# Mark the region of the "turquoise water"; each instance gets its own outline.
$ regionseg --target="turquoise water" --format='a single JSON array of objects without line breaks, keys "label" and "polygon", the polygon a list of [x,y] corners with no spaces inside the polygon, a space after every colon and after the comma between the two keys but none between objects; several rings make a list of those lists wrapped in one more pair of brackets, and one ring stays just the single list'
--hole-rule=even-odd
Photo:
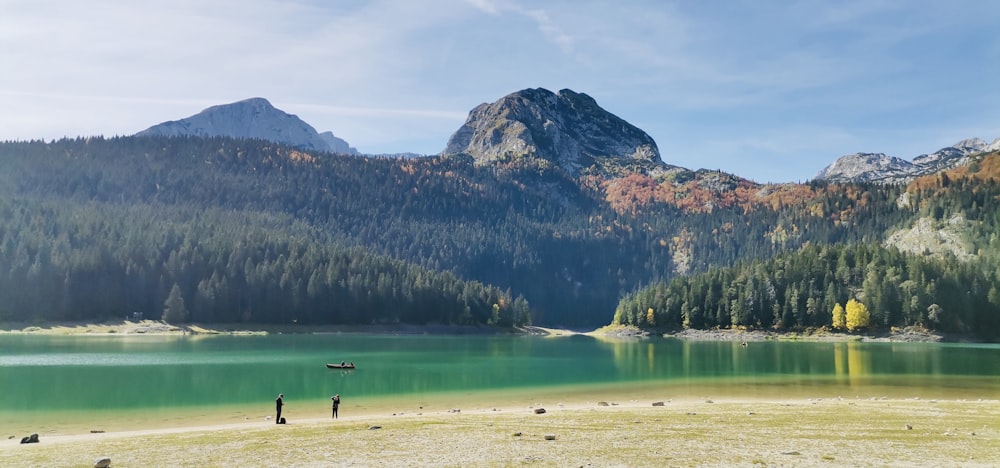
[{"label": "turquoise water", "polygon": [[[0,336],[0,406],[9,417],[44,420],[72,412],[92,415],[122,411],[147,412],[219,407],[271,407],[277,393],[285,393],[286,400],[318,403],[336,392],[353,402],[382,398],[413,399],[428,395],[597,386],[623,388],[654,385],[671,395],[733,394],[742,396],[795,394],[876,396],[895,389],[908,396],[1000,399],[1000,346],[966,344],[759,342],[745,348],[734,342],[692,342],[669,339],[610,341],[588,337],[385,335],[333,334],[297,335],[281,334],[260,336]],[[325,362],[354,361],[358,367],[355,371],[329,370]]]}]

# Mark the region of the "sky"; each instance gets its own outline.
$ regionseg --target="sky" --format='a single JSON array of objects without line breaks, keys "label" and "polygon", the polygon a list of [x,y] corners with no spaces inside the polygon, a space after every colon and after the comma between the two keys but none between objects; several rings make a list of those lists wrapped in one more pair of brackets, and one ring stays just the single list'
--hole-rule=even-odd
[{"label": "sky", "polygon": [[989,0],[615,0],[140,0],[0,0],[0,140],[50,140],[64,137],[129,135],[161,122],[191,116],[208,107],[260,96],[322,131],[330,131],[365,153],[439,153],[475,106],[526,88],[569,89],[592,96],[601,107],[645,131],[655,140],[664,162],[692,169],[718,169],[761,182],[804,182],[842,155],[876,151],[908,160],[974,136],[990,142],[1000,136],[1000,2]]}]

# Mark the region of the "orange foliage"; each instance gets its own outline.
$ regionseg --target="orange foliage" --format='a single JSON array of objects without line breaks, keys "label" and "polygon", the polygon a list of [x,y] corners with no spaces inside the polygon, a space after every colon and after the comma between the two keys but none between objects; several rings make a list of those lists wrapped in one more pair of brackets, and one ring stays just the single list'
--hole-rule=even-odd
[{"label": "orange foliage", "polygon": [[658,184],[650,177],[640,174],[632,174],[603,182],[605,199],[616,211],[634,213],[653,203],[664,203],[678,208],[687,213],[707,213],[717,208],[727,208],[740,207],[745,212],[750,212],[758,206],[767,206],[773,209],[779,209],[786,206],[802,205],[818,196],[809,185],[797,184],[763,185],[720,172],[698,171],[689,181],[678,183],[668,180]]},{"label": "orange foliage", "polygon": [[653,179],[643,174],[633,173],[621,178],[610,180],[605,184],[605,198],[615,211],[636,213],[649,204],[662,198],[658,193],[658,187]]},{"label": "orange foliage", "polygon": [[307,163],[311,164],[315,163],[315,157],[310,154],[298,151],[293,150],[288,153],[288,159],[293,162],[302,163]]},{"label": "orange foliage", "polygon": [[957,167],[946,171],[916,178],[907,185],[907,192],[914,193],[924,190],[942,188],[947,180],[956,181],[964,179],[969,179],[979,181],[986,181],[991,180],[1000,181],[1000,152],[994,152],[983,156],[970,165]]}]

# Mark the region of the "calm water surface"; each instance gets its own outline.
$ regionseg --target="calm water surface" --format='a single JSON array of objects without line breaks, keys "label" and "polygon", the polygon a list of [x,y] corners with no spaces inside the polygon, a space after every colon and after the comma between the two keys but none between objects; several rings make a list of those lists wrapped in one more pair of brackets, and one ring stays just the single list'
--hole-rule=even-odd
[{"label": "calm water surface", "polygon": [[[603,392],[641,388],[670,396],[838,396],[870,397],[884,395],[931,398],[1000,398],[1000,345],[884,343],[758,342],[745,348],[734,342],[696,342],[667,339],[611,341],[588,337],[385,335],[334,334],[286,335],[257,336],[142,336],[128,337],[0,335],[0,406],[4,414],[0,427],[11,427],[11,421],[48,421],[73,415],[99,420],[102,414],[150,414],[206,408],[252,408],[262,414],[270,411],[276,394],[283,392],[290,403],[323,407],[331,394],[339,393],[354,404],[388,398],[414,401],[435,395],[499,392],[521,393],[544,389],[601,388]],[[355,361],[357,371],[327,370],[325,362]]]}]

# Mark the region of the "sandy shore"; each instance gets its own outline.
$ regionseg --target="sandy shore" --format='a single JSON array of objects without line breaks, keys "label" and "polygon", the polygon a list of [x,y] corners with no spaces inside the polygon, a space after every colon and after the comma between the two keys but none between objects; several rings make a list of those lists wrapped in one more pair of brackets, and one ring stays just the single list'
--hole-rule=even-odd
[{"label": "sandy shore", "polygon": [[[205,335],[228,334],[236,335],[286,333],[364,333],[387,334],[490,334],[519,333],[557,337],[584,334],[606,339],[634,339],[652,336],[649,332],[628,326],[607,326],[591,331],[540,327],[535,326],[515,329],[501,329],[486,327],[469,327],[445,325],[307,325],[285,324],[194,324],[172,325],[161,321],[147,320],[133,322],[128,320],[119,322],[94,323],[86,322],[68,322],[34,325],[19,323],[0,323],[0,333],[23,334],[122,336],[147,335]],[[754,342],[773,340],[797,341],[930,342],[952,341],[957,342],[976,341],[966,336],[947,336],[917,327],[907,327],[885,331],[861,334],[851,334],[820,329],[801,331],[778,332],[770,330],[718,329],[687,329],[663,334],[664,337],[696,341],[731,341]]]},{"label": "sandy shore", "polygon": [[40,324],[30,324],[18,322],[0,322],[0,334],[75,335],[116,336],[155,335],[249,335],[311,333],[357,333],[380,334],[449,334],[460,335],[525,333],[530,334],[560,336],[578,334],[578,331],[537,327],[530,327],[514,329],[449,325],[411,325],[405,324],[383,325],[309,325],[287,324],[186,324],[175,325],[153,320],[131,321],[130,320],[95,323],[91,322],[59,322]]},{"label": "sandy shore", "polygon": [[873,466],[1000,466],[1000,404],[997,400],[835,399],[740,399],[595,402],[470,410],[458,409],[357,415],[334,420],[324,418],[293,420],[285,426],[259,421],[211,426],[193,426],[110,433],[44,436],[38,444],[20,444],[18,439],[0,442],[0,464],[7,466],[92,466],[96,459],[110,456],[113,466],[414,466]]}]

